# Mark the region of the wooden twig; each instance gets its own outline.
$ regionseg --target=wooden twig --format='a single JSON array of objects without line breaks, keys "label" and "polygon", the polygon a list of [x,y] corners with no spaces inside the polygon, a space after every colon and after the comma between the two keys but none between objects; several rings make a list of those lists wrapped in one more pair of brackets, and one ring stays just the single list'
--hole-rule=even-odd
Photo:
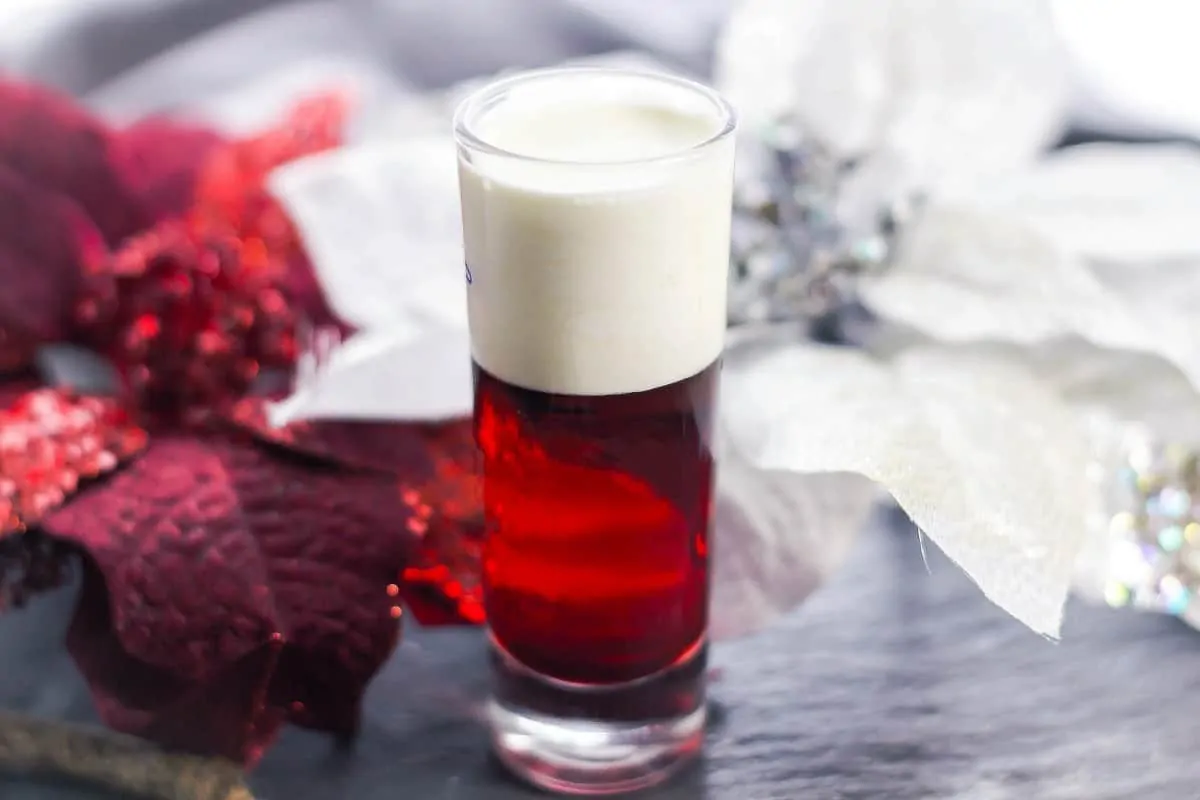
[{"label": "wooden twig", "polygon": [[0,710],[0,774],[18,774],[71,780],[149,800],[254,800],[244,782],[241,767],[231,761],[165,753],[145,741],[99,728],[40,719]]}]

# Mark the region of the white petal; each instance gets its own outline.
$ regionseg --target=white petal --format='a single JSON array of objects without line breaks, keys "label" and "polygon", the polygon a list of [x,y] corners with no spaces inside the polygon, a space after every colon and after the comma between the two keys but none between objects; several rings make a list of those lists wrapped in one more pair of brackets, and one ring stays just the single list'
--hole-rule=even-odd
[{"label": "white petal", "polygon": [[402,421],[442,420],[469,414],[472,400],[469,343],[465,329],[428,324],[417,328],[370,331],[358,334],[331,353],[327,362],[321,365],[315,377],[299,386],[289,398],[274,405],[271,411],[271,424],[280,425],[303,419],[393,420]]},{"label": "white petal", "polygon": [[731,453],[722,457],[714,524],[715,552],[710,634],[714,639],[726,639],[759,630],[800,605],[842,564],[883,494],[877,486],[864,477],[847,473],[825,474],[803,474],[753,468]]},{"label": "white petal", "polygon": [[1161,268],[1117,266],[1097,271],[1025,220],[1012,214],[971,204],[947,201],[933,204],[908,228],[899,244],[894,268],[882,277],[862,284],[863,301],[884,318],[903,324],[939,341],[959,342],[1041,343],[1064,337],[1078,337],[1101,347],[1155,355],[1172,363],[1200,390],[1200,331],[1192,321],[1192,310],[1200,299],[1200,282],[1194,266],[1165,264]]},{"label": "white petal", "polygon": [[947,341],[993,340],[1032,343],[1073,332],[1112,345],[1138,339],[1143,334],[1123,306],[1079,260],[1023,222],[965,204],[939,203],[930,205],[900,238],[893,270],[861,287],[866,304],[885,318],[901,322],[935,338]]},{"label": "white petal", "polygon": [[1071,252],[1098,259],[1138,262],[1200,256],[1200,154],[1194,146],[1174,145],[1091,144],[1055,152],[1028,169],[1019,171],[984,188],[973,198],[980,206],[1027,222]]},{"label": "white petal", "polygon": [[1007,170],[1030,159],[1060,134],[1068,98],[1065,66],[1046,6],[1041,0],[893,0],[883,5],[874,0],[742,0],[734,11],[718,49],[717,80],[753,127],[789,111],[842,155],[878,157],[902,166],[904,175],[893,189],[929,188]]},{"label": "white petal", "polygon": [[776,348],[730,372],[723,401],[733,409],[727,418],[731,437],[751,464],[762,469],[801,472],[849,471],[865,475],[887,489],[921,529],[972,577],[989,598],[1039,634],[1057,635],[1074,559],[1084,540],[1086,527],[1078,510],[1094,500],[1086,479],[1087,441],[1076,414],[1049,389],[1009,358],[986,350],[935,348],[907,351],[891,363],[878,362],[857,351],[797,344]]},{"label": "white petal", "polygon": [[465,326],[466,303],[455,149],[448,134],[345,149],[301,159],[273,172],[269,186],[296,222],[327,298],[337,314],[361,328],[372,329],[399,325],[416,313]]}]

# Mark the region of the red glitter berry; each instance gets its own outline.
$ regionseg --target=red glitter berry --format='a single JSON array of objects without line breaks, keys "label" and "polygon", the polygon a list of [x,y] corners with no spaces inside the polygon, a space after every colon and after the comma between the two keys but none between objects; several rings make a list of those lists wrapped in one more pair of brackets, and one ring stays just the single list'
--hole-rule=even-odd
[{"label": "red glitter berry", "polygon": [[114,469],[121,462],[140,452],[146,445],[146,433],[130,423],[124,412],[111,400],[93,397],[80,397],[55,389],[41,389],[24,395],[0,415],[0,538],[22,532],[61,505],[78,487],[81,481],[97,477]]},{"label": "red glitter berry", "polygon": [[412,513],[407,522],[408,533],[417,540],[416,553],[401,575],[400,592],[417,620],[427,626],[451,624],[481,624],[484,620],[481,582],[483,538],[482,499],[476,452],[470,421],[459,421],[427,428],[424,433],[428,455],[432,463],[432,476],[426,481],[406,480],[400,497]]},{"label": "red glitter berry", "polygon": [[146,234],[133,238],[102,267],[87,273],[76,315],[83,340],[108,356],[119,369],[134,405],[154,420],[195,422],[208,417],[243,395],[264,369],[291,367],[296,357],[295,320],[289,300],[280,288],[286,268],[259,243],[214,231],[200,232],[179,222],[165,222]]}]

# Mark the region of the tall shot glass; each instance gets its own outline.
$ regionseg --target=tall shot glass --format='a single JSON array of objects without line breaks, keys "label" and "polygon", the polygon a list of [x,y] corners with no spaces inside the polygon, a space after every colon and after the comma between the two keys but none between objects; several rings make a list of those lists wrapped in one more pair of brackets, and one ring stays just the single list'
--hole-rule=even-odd
[{"label": "tall shot glass", "polygon": [[510,769],[538,786],[568,794],[610,794],[657,784],[699,751],[705,720],[706,636],[710,571],[709,531],[714,479],[713,431],[725,327],[736,118],[729,105],[710,89],[678,77],[604,69],[565,69],[524,73],[486,86],[461,103],[454,121],[458,152],[474,380],[475,435],[481,454],[486,537],[483,579],[495,684],[488,717],[494,750]]}]

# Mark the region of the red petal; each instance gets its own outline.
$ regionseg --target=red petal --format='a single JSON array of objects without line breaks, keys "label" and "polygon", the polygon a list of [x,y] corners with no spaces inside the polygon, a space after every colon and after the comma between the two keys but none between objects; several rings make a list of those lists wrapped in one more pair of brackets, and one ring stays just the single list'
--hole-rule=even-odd
[{"label": "red petal", "polygon": [[[336,472],[276,456],[249,442],[161,438],[138,462],[45,520],[48,532],[79,545],[88,555],[107,588],[110,618],[90,618],[75,625],[69,644],[108,724],[132,733],[169,739],[173,745],[253,762],[286,713],[295,722],[347,735],[357,728],[362,690],[394,648],[399,632],[396,581],[409,546],[403,532],[405,513],[394,479],[374,474]],[[183,700],[195,712],[191,718],[176,716]]]},{"label": "red petal", "polygon": [[204,162],[222,142],[221,136],[210,128],[187,124],[161,117],[152,117],[113,135],[111,148],[114,165],[124,184],[134,197],[147,221],[152,223],[170,216],[182,216],[193,203],[198,176]]},{"label": "red petal", "polygon": [[111,160],[109,132],[102,123],[68,97],[43,87],[0,81],[0,163],[20,173],[33,184],[75,200],[112,246],[148,223],[122,184]]},{"label": "red petal", "polygon": [[99,716],[115,729],[132,732],[172,749],[222,756],[238,762],[254,763],[274,740],[284,721],[285,710],[266,704],[262,676],[271,674],[278,659],[278,646],[265,646],[204,680],[183,680],[170,669],[153,666],[131,657],[113,633],[112,602],[103,577],[90,562],[84,569],[83,587],[67,637],[68,651],[85,672]]},{"label": "red petal", "polygon": [[0,287],[0,344],[6,343],[17,350],[41,342],[61,339],[67,331],[78,285],[83,271],[103,258],[104,248],[98,232],[71,201],[35,184],[18,172],[0,163]]},{"label": "red petal", "polygon": [[479,624],[484,621],[481,586],[483,524],[475,445],[469,420],[439,425],[364,422],[302,421],[278,429],[267,424],[264,398],[245,398],[233,407],[231,420],[260,439],[301,454],[352,467],[393,472],[402,479],[402,498],[409,511],[408,530],[420,544],[411,564],[404,570],[401,594],[422,625]]},{"label": "red petal", "polygon": [[359,421],[300,421],[281,428],[270,426],[266,416],[267,398],[249,397],[236,403],[229,414],[230,421],[260,440],[294,452],[351,468],[373,470],[399,475],[412,482],[424,482],[433,476],[433,462],[428,447],[428,432],[421,426],[408,424]]}]

